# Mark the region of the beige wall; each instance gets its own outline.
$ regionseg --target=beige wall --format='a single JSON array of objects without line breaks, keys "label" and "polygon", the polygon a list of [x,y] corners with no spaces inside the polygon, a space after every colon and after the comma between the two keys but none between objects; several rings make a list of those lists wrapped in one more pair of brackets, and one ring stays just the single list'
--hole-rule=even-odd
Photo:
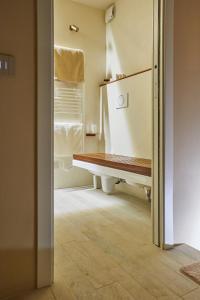
[{"label": "beige wall", "polygon": [[174,49],[174,84],[175,88],[174,113],[175,138],[174,161],[175,174],[174,175],[174,227],[175,243],[185,242],[200,249],[200,203],[199,199],[200,175],[200,0],[175,0],[175,20]]},{"label": "beige wall", "polygon": [[[106,58],[105,35],[104,11],[73,2],[70,0],[54,0],[54,19],[55,41],[56,45],[72,48],[83,49],[85,56],[85,120],[86,124],[93,123],[98,126],[99,122],[99,84],[104,80],[106,69]],[[68,180],[69,176],[69,172],[58,170],[55,171],[55,187],[64,187],[91,184],[92,182],[92,177],[86,171],[78,172],[76,168],[70,175],[72,180]],[[98,137],[85,137],[85,152],[98,152]],[[77,33],[71,32],[69,29],[69,24],[76,24],[81,30]]]},{"label": "beige wall", "polygon": [[34,288],[35,283],[35,206],[36,186],[35,177],[36,153],[35,149],[36,145],[36,130],[35,115],[36,107],[35,64],[35,13],[34,0],[20,0],[16,1],[8,0],[1,0],[0,19],[0,52],[14,55],[16,60],[16,69],[15,76],[9,77],[0,75],[0,135],[1,139],[0,156],[0,237],[0,298],[6,295],[15,293],[22,290]]},{"label": "beige wall", "polygon": [[107,24],[107,75],[114,77],[116,73],[124,73],[127,75],[147,68],[152,67],[153,47],[153,0],[116,0],[116,17],[111,23]]}]

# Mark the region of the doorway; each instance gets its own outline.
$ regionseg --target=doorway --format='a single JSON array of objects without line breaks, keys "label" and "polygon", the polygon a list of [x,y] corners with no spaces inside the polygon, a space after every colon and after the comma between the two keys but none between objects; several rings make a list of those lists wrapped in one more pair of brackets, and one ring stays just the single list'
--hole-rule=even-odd
[{"label": "doorway", "polygon": [[[46,3],[38,3],[38,9],[40,13],[38,16],[38,28],[43,27],[43,31],[39,30],[38,33],[39,44],[42,46],[38,55],[40,75],[38,79],[39,100],[43,96],[48,100],[44,105],[44,101],[40,103],[38,107],[39,139],[38,143],[40,167],[38,170],[38,182],[40,182],[38,190],[39,203],[38,208],[38,216],[40,220],[38,228],[38,287],[46,285],[53,280],[52,262],[53,246],[53,210],[52,208],[53,200],[50,205],[49,198],[53,199],[52,195],[53,154],[52,139],[54,129],[52,125],[53,123],[53,98],[52,98],[53,90],[48,88],[53,86],[53,68],[52,64],[53,58],[53,47],[48,46],[54,44],[53,40],[52,31],[49,30],[49,24],[53,24],[53,5],[52,1],[46,1]],[[159,193],[158,190],[158,180],[161,180],[162,174],[160,171],[161,166],[158,163],[158,159],[154,161],[154,174],[153,213],[154,243],[160,245],[161,228],[160,225],[162,223],[160,211],[161,209],[161,188]],[[157,34],[154,35],[154,43],[156,40],[156,46],[158,49],[158,37],[161,30],[160,26],[155,26],[155,33],[157,30]],[[157,60],[157,67],[158,73],[154,74],[155,84],[157,84],[160,74],[160,69],[159,64],[162,62]],[[154,2],[155,14],[160,16],[161,7],[157,1]],[[162,133],[160,131],[159,135],[154,135],[154,139],[155,145],[158,145],[158,140],[162,137]],[[46,77],[47,73],[49,80],[45,80],[47,95],[44,94],[44,81],[42,80],[42,76]],[[42,145],[44,137],[49,139],[46,145],[48,149],[45,150]],[[154,157],[158,157],[158,146],[154,147]],[[158,121],[161,120],[154,116],[156,124],[153,125],[158,127]],[[45,56],[46,66],[40,62]],[[154,20],[159,24],[158,19],[154,15]],[[49,98],[52,99],[51,106],[49,105]],[[51,127],[46,126],[47,119]],[[41,167],[45,165],[49,167],[45,169]],[[48,187],[44,193],[44,186]],[[159,101],[156,106],[161,105]],[[43,41],[45,35],[45,45]],[[154,55],[158,58],[158,53]],[[40,230],[42,226],[44,230]],[[51,77],[48,76],[51,72]],[[154,131],[157,131],[154,126]],[[49,149],[52,149],[50,154]],[[47,211],[48,213],[48,221],[47,218]],[[47,42],[48,38],[49,45]],[[41,132],[41,127],[43,128]]]}]

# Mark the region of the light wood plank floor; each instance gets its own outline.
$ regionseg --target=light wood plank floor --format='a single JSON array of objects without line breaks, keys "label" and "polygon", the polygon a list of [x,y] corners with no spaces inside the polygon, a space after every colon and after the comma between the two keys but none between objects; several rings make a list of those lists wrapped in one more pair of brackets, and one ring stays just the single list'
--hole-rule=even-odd
[{"label": "light wood plank floor", "polygon": [[98,190],[80,190],[76,191],[59,190],[55,191],[55,284],[50,288],[41,290],[22,297],[15,298],[15,300],[91,300],[95,299],[100,300],[148,300],[159,299],[172,300],[176,299],[195,300],[200,299],[200,287],[179,272],[180,267],[200,260],[199,252],[185,245],[181,245],[170,251],[163,251],[152,245],[151,230],[150,207],[148,203],[124,194],[106,195]]}]

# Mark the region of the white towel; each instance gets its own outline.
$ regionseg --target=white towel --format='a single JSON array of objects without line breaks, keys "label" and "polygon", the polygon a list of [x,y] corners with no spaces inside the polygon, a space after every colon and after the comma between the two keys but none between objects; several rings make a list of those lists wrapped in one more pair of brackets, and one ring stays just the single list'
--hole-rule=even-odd
[{"label": "white towel", "polygon": [[83,151],[83,125],[81,124],[72,124],[62,123],[60,124],[56,124],[54,128],[54,151],[55,161],[54,163],[56,168],[67,169],[68,169],[72,167],[72,161],[74,152],[75,153],[82,153]]}]

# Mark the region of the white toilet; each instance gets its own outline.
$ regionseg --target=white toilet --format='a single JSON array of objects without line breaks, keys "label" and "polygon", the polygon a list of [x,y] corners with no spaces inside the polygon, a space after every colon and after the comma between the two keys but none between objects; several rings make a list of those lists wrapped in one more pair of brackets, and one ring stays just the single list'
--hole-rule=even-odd
[{"label": "white toilet", "polygon": [[101,178],[102,189],[105,193],[109,194],[113,193],[115,186],[116,183],[119,182],[119,179],[115,178],[116,177],[111,177],[107,175],[102,175]]}]

